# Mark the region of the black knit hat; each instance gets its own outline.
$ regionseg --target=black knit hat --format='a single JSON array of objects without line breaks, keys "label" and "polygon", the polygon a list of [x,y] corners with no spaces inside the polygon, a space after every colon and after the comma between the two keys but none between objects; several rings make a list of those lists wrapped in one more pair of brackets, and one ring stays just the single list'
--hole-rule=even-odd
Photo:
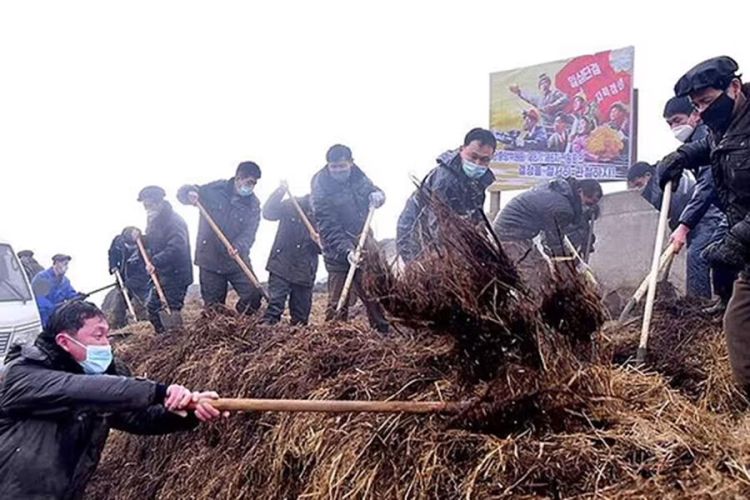
[{"label": "black knit hat", "polygon": [[330,147],[326,154],[326,161],[329,163],[339,161],[352,161],[353,159],[352,153],[350,148],[344,145],[337,144]]}]

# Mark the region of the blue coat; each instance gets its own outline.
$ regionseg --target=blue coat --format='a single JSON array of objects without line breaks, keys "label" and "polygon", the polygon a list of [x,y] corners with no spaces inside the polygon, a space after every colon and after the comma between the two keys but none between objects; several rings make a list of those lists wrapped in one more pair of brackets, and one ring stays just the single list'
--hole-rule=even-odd
[{"label": "blue coat", "polygon": [[72,286],[68,278],[64,276],[58,277],[52,267],[34,276],[32,283],[32,288],[35,294],[37,304],[41,318],[42,325],[46,327],[49,319],[56,307],[66,301],[76,298],[79,294]]}]

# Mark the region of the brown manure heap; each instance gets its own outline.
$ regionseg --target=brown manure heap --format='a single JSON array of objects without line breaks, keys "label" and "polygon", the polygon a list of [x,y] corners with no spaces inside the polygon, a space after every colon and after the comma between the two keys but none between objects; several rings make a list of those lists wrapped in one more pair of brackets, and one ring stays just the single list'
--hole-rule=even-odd
[{"label": "brown manure heap", "polygon": [[178,334],[157,338],[149,334],[131,335],[116,348],[135,373],[200,389],[212,388],[224,396],[265,398],[470,401],[470,405],[460,415],[286,414],[242,414],[192,433],[160,437],[113,435],[87,496],[100,499],[265,498],[480,498],[525,497],[672,497],[750,494],[750,476],[744,466],[748,455],[728,416],[711,412],[671,387],[662,375],[612,365],[610,349],[597,349],[597,332],[604,318],[592,292],[570,268],[560,267],[557,276],[542,292],[542,306],[532,307],[524,286],[497,242],[484,229],[441,217],[441,229],[461,244],[432,249],[396,276],[375,253],[368,254],[366,286],[399,324],[398,331],[385,338],[358,323],[317,325],[302,328],[258,326],[254,320],[219,310],[203,316]]}]

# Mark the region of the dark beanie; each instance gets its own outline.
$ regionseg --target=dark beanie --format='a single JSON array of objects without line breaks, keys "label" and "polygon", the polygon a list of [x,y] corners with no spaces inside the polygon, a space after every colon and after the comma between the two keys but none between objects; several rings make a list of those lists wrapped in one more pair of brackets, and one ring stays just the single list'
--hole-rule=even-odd
[{"label": "dark beanie", "polygon": [[683,114],[690,115],[695,111],[690,100],[686,95],[682,97],[673,97],[667,101],[663,112],[663,116],[666,120],[677,114]]},{"label": "dark beanie", "polygon": [[627,180],[631,181],[637,178],[645,176],[647,174],[654,174],[655,170],[653,166],[646,162],[637,162],[630,167],[627,173]]},{"label": "dark beanie", "polygon": [[349,147],[339,144],[337,144],[330,147],[326,154],[326,159],[329,163],[333,162],[342,161],[353,161],[352,153]]}]

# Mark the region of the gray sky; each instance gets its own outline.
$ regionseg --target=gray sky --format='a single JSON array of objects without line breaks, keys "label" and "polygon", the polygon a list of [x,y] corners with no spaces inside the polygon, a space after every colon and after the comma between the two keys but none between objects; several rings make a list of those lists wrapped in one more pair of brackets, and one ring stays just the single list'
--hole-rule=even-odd
[{"label": "gray sky", "polygon": [[[31,248],[45,267],[54,252],[73,254],[69,276],[77,289],[85,291],[108,283],[106,254],[111,238],[126,225],[145,226],[145,212],[135,199],[140,188],[150,183],[163,186],[173,202],[176,189],[184,183],[202,183],[231,176],[238,161],[255,160],[264,172],[257,191],[262,202],[286,177],[295,193],[306,194],[312,174],[323,165],[326,148],[337,141],[350,145],[359,166],[387,193],[388,201],[374,219],[379,238],[395,236],[396,220],[412,187],[408,177],[425,175],[440,152],[458,145],[469,128],[489,124],[489,73],[630,45],[635,46],[635,86],[640,89],[639,158],[653,162],[677,146],[660,114],[677,78],[693,64],[714,55],[731,54],[744,69],[750,65],[750,48],[740,26],[724,26],[746,10],[743,2],[720,2],[706,11],[705,2],[687,1],[632,3],[610,1],[460,2],[351,1],[247,2],[140,1],[108,2],[96,1],[3,2],[0,6],[0,238],[9,239],[16,249]],[[277,225],[263,221],[251,257],[261,277]],[[173,203],[189,223],[193,245],[198,212]]]}]

